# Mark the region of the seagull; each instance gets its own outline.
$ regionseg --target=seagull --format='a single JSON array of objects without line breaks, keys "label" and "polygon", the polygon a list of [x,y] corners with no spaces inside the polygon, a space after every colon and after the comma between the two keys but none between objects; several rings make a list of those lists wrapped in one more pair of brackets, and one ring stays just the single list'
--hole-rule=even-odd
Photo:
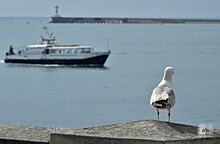
[{"label": "seagull", "polygon": [[174,106],[176,101],[175,100],[175,95],[172,86],[172,76],[174,73],[174,68],[172,67],[166,67],[164,71],[164,75],[161,81],[158,85],[153,91],[150,100],[150,104],[157,109],[158,122],[159,120],[159,109],[167,109],[168,111],[168,122],[170,122],[170,109]]}]

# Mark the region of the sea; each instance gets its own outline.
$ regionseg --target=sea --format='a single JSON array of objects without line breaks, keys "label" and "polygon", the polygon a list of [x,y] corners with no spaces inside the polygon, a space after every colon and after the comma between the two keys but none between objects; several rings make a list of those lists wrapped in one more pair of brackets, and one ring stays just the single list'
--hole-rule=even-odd
[{"label": "sea", "polygon": [[[171,122],[195,125],[206,124],[215,128],[220,128],[220,24],[53,24],[49,23],[50,18],[6,17],[0,17],[0,124],[32,125],[49,127],[68,128],[80,128],[91,127],[142,120],[156,120],[157,116],[156,109],[150,106],[149,102],[152,91],[162,79],[164,68],[168,66],[173,66],[175,70],[173,77],[173,87],[176,97],[176,104],[171,110]],[[47,26],[49,32],[56,36],[57,42],[61,44],[76,44],[92,46],[98,51],[106,51],[110,49],[112,53],[105,64],[104,68],[92,67],[84,67],[51,65],[36,65],[8,64],[4,63],[5,54],[8,50],[11,44],[15,51],[30,44],[38,44],[41,40],[41,35],[46,35],[45,31],[41,28]],[[164,121],[168,121],[168,114],[167,110],[160,110],[160,120]]]}]

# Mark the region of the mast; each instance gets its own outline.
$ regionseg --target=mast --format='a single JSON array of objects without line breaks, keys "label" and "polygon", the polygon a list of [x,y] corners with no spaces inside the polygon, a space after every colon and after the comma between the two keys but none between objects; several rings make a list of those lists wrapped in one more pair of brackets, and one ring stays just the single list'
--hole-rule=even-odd
[{"label": "mast", "polygon": [[48,38],[43,38],[45,37],[41,36],[42,40],[42,43],[46,42],[48,44],[54,44],[56,40],[55,36],[53,36],[53,33],[49,33],[48,30],[49,29],[45,26],[43,26],[43,28],[48,36]]}]

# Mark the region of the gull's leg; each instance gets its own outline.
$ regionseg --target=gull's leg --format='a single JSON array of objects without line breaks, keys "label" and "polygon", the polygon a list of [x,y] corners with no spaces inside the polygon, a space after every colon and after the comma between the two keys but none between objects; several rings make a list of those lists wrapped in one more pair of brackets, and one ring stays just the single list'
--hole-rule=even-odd
[{"label": "gull's leg", "polygon": [[157,114],[158,120],[159,122],[159,109],[157,109]]},{"label": "gull's leg", "polygon": [[168,111],[168,122],[170,122],[170,115],[171,117],[170,108]]}]

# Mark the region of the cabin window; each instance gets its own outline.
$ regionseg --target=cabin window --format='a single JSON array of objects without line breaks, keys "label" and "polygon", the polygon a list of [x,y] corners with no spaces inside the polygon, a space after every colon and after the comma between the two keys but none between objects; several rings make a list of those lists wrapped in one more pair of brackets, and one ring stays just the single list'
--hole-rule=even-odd
[{"label": "cabin window", "polygon": [[77,53],[83,53],[83,49],[77,49]]},{"label": "cabin window", "polygon": [[43,54],[49,54],[49,49],[45,49],[42,53]]},{"label": "cabin window", "polygon": [[45,54],[49,54],[49,49],[46,49],[45,52]]},{"label": "cabin window", "polygon": [[53,54],[57,53],[56,52],[56,50],[54,49],[50,49],[50,53]]},{"label": "cabin window", "polygon": [[84,53],[91,53],[91,49],[84,49]]},{"label": "cabin window", "polygon": [[65,52],[68,54],[72,53],[71,52],[71,50],[69,49]]}]

